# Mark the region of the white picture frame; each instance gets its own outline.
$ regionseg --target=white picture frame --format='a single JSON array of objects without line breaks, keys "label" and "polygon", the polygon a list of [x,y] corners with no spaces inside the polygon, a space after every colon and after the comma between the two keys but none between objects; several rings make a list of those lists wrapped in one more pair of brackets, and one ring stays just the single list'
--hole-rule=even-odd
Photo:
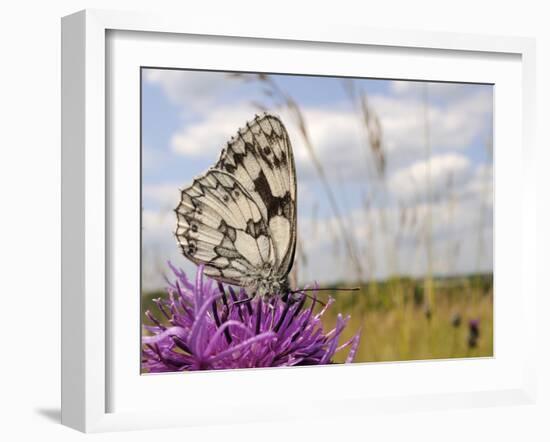
[{"label": "white picture frame", "polygon": [[[526,38],[384,30],[314,25],[303,27],[253,22],[231,23],[110,11],[86,10],[63,18],[62,25],[62,423],[84,432],[241,422],[327,415],[360,415],[382,410],[389,412],[410,410],[532,403],[536,393],[534,336],[536,311],[535,262],[535,181],[533,173],[535,84],[535,41]],[[107,132],[106,121],[112,117],[108,99],[110,75],[109,64],[117,54],[109,51],[108,35],[113,32],[138,34],[145,40],[153,34],[183,39],[187,36],[215,36],[219,39],[283,42],[286,48],[305,43],[313,47],[330,46],[332,51],[368,47],[382,53],[398,48],[402,51],[431,51],[430,55],[465,54],[482,61],[491,54],[514,58],[518,69],[520,91],[509,90],[521,103],[504,118],[514,117],[520,122],[512,135],[517,136],[519,145],[512,147],[512,156],[496,165],[504,170],[507,161],[520,160],[522,165],[518,194],[522,206],[513,222],[502,223],[502,235],[516,235],[511,247],[516,253],[494,271],[506,277],[506,266],[515,265],[521,270],[512,284],[520,293],[517,304],[519,331],[522,347],[515,357],[513,370],[490,362],[467,366],[455,362],[437,366],[421,362],[394,364],[361,364],[337,368],[353,379],[366,370],[381,376],[382,371],[429,379],[437,369],[448,376],[469,372],[492,376],[497,369],[504,373],[498,382],[484,388],[482,380],[471,387],[465,384],[458,389],[445,388],[456,381],[441,379],[432,390],[405,390],[397,383],[394,391],[382,390],[367,394],[360,388],[353,394],[328,388],[325,397],[317,396],[283,407],[275,400],[273,404],[261,403],[259,389],[268,382],[276,389],[296,383],[307,390],[316,370],[329,378],[335,376],[335,367],[324,367],[310,371],[269,370],[247,376],[248,387],[254,390],[240,398],[239,408],[250,410],[246,413],[228,412],[199,400],[200,391],[207,382],[219,390],[239,384],[244,372],[222,373],[197,373],[188,378],[198,386],[188,391],[196,405],[175,411],[173,406],[156,403],[154,410],[114,408],[109,398],[115,386],[112,381],[113,357],[110,340],[117,318],[111,310],[112,301],[109,297],[112,233],[110,228],[113,197],[110,187],[114,166],[109,163],[109,145],[113,134]],[[157,389],[169,389],[178,376],[162,376],[162,381],[148,381]],[[512,336],[508,316],[502,314],[501,336]],[[496,234],[495,252],[502,254]],[[499,286],[495,281],[497,304]],[[500,361],[497,350],[494,360]]]}]

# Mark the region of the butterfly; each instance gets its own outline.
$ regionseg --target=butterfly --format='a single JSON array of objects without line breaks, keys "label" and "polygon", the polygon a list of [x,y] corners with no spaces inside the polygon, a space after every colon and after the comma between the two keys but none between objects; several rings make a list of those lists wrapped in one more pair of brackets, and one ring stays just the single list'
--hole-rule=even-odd
[{"label": "butterfly", "polygon": [[296,248],[297,226],[296,211],[297,188],[295,165],[291,143],[286,129],[280,118],[270,113],[256,116],[233,136],[222,151],[216,164],[194,180],[190,186],[181,190],[181,199],[175,211],[177,215],[176,239],[185,257],[198,265],[204,265],[204,274],[218,281],[251,289],[253,293],[268,296],[289,291],[288,276],[293,265]]}]

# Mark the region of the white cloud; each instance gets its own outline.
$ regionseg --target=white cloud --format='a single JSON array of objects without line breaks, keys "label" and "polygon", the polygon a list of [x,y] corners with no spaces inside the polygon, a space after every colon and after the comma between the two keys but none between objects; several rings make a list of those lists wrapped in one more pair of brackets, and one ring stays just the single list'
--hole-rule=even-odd
[{"label": "white cloud", "polygon": [[181,267],[191,276],[194,272],[194,265],[184,258],[178,246],[174,233],[176,225],[176,219],[173,211],[169,210],[144,210],[142,214],[142,278],[144,290],[153,290],[161,288],[165,286],[164,276],[172,277],[168,265],[168,261],[172,262],[175,266]]},{"label": "white cloud", "polygon": [[[319,160],[328,175],[334,177],[364,176],[366,169],[366,159],[361,129],[357,116],[348,110],[336,109],[304,108],[303,113],[307,125],[308,135],[314,148],[314,154]],[[286,123],[293,146],[299,177],[308,178],[313,172],[312,156],[306,145],[305,141],[294,120],[283,113],[282,118]]]},{"label": "white cloud", "polygon": [[199,122],[192,124],[187,124],[181,129],[174,133],[171,139],[171,147],[174,152],[184,155],[199,157],[208,157],[217,158],[222,149],[232,136],[236,134],[238,128],[243,127],[246,122],[252,119],[257,111],[252,105],[241,104],[237,106],[223,107],[214,108]]},{"label": "white cloud", "polygon": [[[165,149],[162,143],[152,145],[144,142],[142,149],[142,157],[141,161],[142,165],[142,171],[144,175],[144,182],[149,182],[152,177],[158,176],[159,171],[169,170],[174,160],[174,154],[167,149]],[[156,181],[155,177],[152,181]]]},{"label": "white cloud", "polygon": [[[303,112],[307,123],[308,132],[316,154],[319,158],[328,172],[335,171],[349,175],[359,170],[363,174],[365,161],[358,118],[349,111],[327,110],[316,108],[304,108]],[[179,154],[197,157],[210,157],[214,160],[230,138],[236,134],[238,128],[244,127],[245,123],[251,120],[258,111],[252,105],[240,104],[236,106],[218,107],[214,109],[199,122],[192,124],[187,124],[173,135],[171,142],[172,149]],[[303,178],[310,176],[313,168],[310,154],[294,119],[284,109],[279,112],[289,131],[299,175]]]},{"label": "white cloud", "polygon": [[414,198],[418,199],[426,196],[430,190],[432,197],[440,193],[452,182],[453,186],[461,185],[471,172],[471,164],[469,159],[462,154],[454,153],[447,153],[431,157],[429,161],[425,160],[416,161],[408,166],[394,172],[389,179],[389,188],[398,200]]},{"label": "white cloud", "polygon": [[458,150],[467,148],[477,136],[490,136],[484,133],[492,115],[492,94],[487,91],[476,91],[475,93],[463,95],[445,104],[436,104],[430,101],[426,110],[422,98],[413,96],[395,97],[380,95],[373,96],[370,100],[370,104],[380,118],[383,130],[386,149],[391,152],[408,150],[420,153],[426,149],[427,142],[425,120],[424,115],[428,115],[428,129],[430,146],[435,150]]},{"label": "white cloud", "polygon": [[474,171],[473,175],[464,188],[464,193],[465,197],[476,197],[481,199],[485,206],[485,207],[492,208],[493,204],[493,164],[479,164]]},{"label": "white cloud", "polygon": [[407,96],[423,97],[425,93],[432,99],[439,101],[447,101],[457,99],[469,94],[476,90],[479,90],[481,85],[477,84],[442,82],[432,82],[428,83],[423,81],[395,80],[390,82],[390,89],[395,95],[399,95],[400,97]]},{"label": "white cloud", "polygon": [[[304,107],[302,111],[315,152],[328,171],[340,169],[348,176],[364,176],[369,150],[364,131],[357,115],[349,109]],[[402,165],[404,159],[418,157],[426,152],[426,143],[423,114],[423,104],[417,100],[395,98],[384,96],[373,96],[369,102],[379,116],[382,124],[384,145],[390,166],[396,164]],[[430,106],[428,111],[430,122],[430,144],[434,153],[461,150],[469,147],[476,137],[483,136],[491,113],[491,101],[487,94],[478,94],[457,101],[451,106]],[[173,135],[171,146],[174,151],[185,155],[198,156],[214,156],[246,121],[250,120],[256,111],[252,105],[243,104],[215,107],[198,123],[188,124]],[[303,167],[303,174],[308,175],[312,168],[311,158],[293,118],[283,110],[281,113],[289,131],[293,144],[298,168]]]},{"label": "white cloud", "polygon": [[142,213],[142,222],[143,236],[144,240],[160,240],[165,243],[167,239],[172,240],[176,224],[176,220],[174,212],[170,210],[159,210],[145,209]]},{"label": "white cloud", "polygon": [[[223,72],[188,71],[182,70],[150,69],[146,69],[144,77],[145,81],[150,83],[159,85],[162,89],[165,95],[174,103],[182,106],[184,111],[188,106],[194,111],[204,111],[231,90],[231,82],[228,81],[228,74]],[[233,85],[236,87],[240,84],[236,80]]]},{"label": "white cloud", "polygon": [[[350,112],[318,109],[314,108],[305,108],[304,113],[307,122],[309,135],[313,144],[316,154],[324,165],[328,172],[335,171],[348,175],[358,171],[364,172],[364,166],[365,160],[362,156],[361,135],[357,120]],[[239,128],[244,127],[246,122],[251,120],[258,111],[251,105],[242,104],[235,106],[214,108],[203,120],[194,124],[188,124],[174,134],[171,141],[171,146],[174,152],[184,155],[196,157],[210,157],[213,163],[222,149]],[[306,147],[304,140],[293,118],[283,109],[280,114],[287,127],[292,144],[299,175],[302,179],[311,176],[313,169],[310,153]]]},{"label": "white cloud", "polygon": [[[372,208],[368,210],[357,209],[345,215],[343,220],[360,254],[364,276],[374,278],[385,278],[394,272],[407,275],[420,276],[426,273],[428,267],[426,237],[431,237],[433,259],[431,266],[435,274],[453,274],[492,270],[493,235],[492,218],[483,216],[480,210],[481,200],[463,197],[454,201],[446,199],[431,204],[423,203],[412,203],[405,207]],[[301,215],[299,222],[299,232],[304,254],[308,257],[307,264],[301,266],[300,280],[312,280],[328,283],[355,276],[338,232],[338,221],[333,217],[317,220]],[[431,219],[431,230],[428,232],[428,219]]]},{"label": "white cloud", "polygon": [[180,199],[178,185],[174,183],[162,183],[160,184],[149,184],[144,186],[142,194],[144,201],[148,201],[165,209],[175,208]]}]

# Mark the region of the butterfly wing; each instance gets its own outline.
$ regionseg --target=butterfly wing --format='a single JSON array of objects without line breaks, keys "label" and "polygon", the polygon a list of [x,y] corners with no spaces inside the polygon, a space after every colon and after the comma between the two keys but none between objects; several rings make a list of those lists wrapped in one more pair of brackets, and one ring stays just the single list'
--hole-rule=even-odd
[{"label": "butterfly wing", "polygon": [[232,175],[247,192],[257,206],[270,234],[273,250],[275,276],[281,279],[287,276],[293,264],[296,246],[297,223],[296,218],[296,177],[295,166],[291,143],[285,127],[279,118],[271,114],[263,114],[248,123],[244,129],[239,130],[237,136],[232,138],[222,153],[215,167]]},{"label": "butterfly wing", "polygon": [[256,203],[235,177],[224,171],[211,169],[204,175],[194,180],[191,186],[181,191],[181,201],[176,209],[177,219],[176,237],[184,255],[196,264],[203,264],[205,274],[230,284],[246,286],[261,278],[262,271],[273,268],[275,264],[273,245],[267,230],[267,226]]}]

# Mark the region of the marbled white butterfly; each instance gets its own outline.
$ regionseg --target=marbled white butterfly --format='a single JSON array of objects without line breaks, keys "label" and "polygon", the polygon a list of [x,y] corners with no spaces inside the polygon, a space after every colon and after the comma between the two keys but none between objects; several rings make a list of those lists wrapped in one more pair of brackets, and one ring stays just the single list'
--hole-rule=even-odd
[{"label": "marbled white butterfly", "polygon": [[252,289],[254,293],[266,296],[289,291],[288,276],[295,257],[297,227],[296,214],[296,172],[291,142],[282,121],[275,115],[264,113],[246,124],[226,145],[217,163],[204,174],[196,178],[190,186],[181,190],[181,200],[176,209],[177,219],[176,237],[184,255],[197,265],[203,264],[205,274],[219,281]]}]

